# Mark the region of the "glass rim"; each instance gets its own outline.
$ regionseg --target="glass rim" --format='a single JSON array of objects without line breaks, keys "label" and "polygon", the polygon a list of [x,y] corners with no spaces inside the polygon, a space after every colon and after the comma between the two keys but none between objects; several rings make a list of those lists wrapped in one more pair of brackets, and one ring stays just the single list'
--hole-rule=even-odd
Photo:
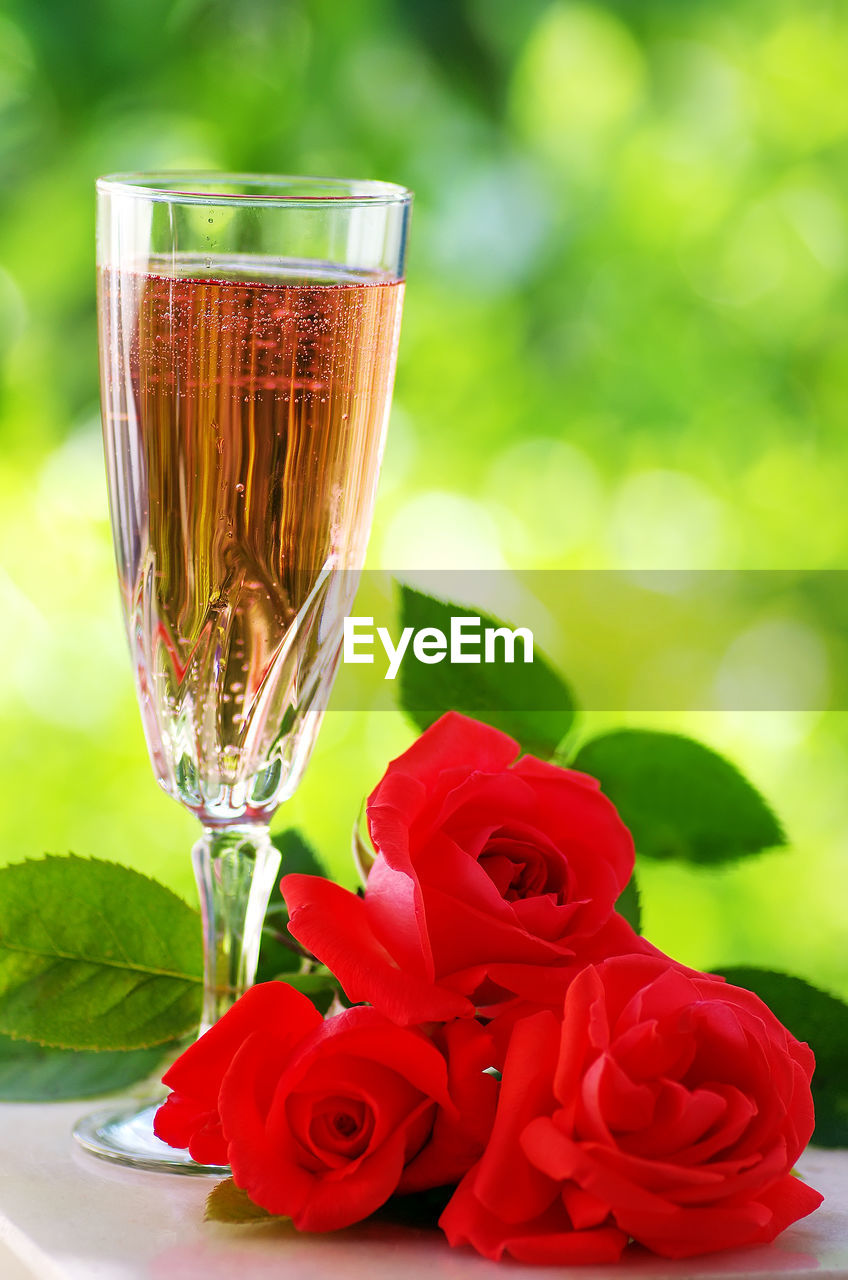
[{"label": "glass rim", "polygon": [[[399,185],[376,180],[196,170],[110,173],[96,178],[97,193],[112,193],[164,203],[253,207],[311,208],[322,204],[334,207],[362,207],[411,205],[413,197],[412,191]],[[297,186],[317,188],[318,194],[296,193]],[[231,192],[218,189],[228,186],[242,186],[245,191]],[[251,191],[250,187],[265,188],[265,192]]]}]

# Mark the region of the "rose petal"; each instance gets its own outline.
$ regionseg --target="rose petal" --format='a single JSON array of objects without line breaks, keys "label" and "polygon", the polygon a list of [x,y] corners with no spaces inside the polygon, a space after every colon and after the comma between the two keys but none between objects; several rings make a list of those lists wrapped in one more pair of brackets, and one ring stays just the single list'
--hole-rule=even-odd
[{"label": "rose petal", "polygon": [[608,1203],[612,1211],[623,1205],[637,1212],[669,1213],[673,1207],[660,1197],[634,1183],[594,1157],[604,1150],[595,1144],[574,1143],[548,1116],[540,1116],[527,1123],[521,1134],[521,1146],[525,1154],[535,1168],[557,1182],[574,1181],[598,1200]]},{"label": "rose petal", "polygon": [[295,1217],[314,1191],[315,1174],[303,1167],[293,1140],[278,1134],[270,1136],[267,1130],[268,1094],[273,1092],[280,1078],[280,1065],[268,1051],[268,1041],[258,1034],[249,1038],[238,1052],[222,1083],[219,1103],[224,1132],[228,1140],[229,1159],[236,1185],[247,1191],[253,1201],[273,1214]]},{"label": "rose petal", "polygon": [[655,1087],[634,1083],[608,1052],[604,1052],[585,1072],[580,1089],[580,1104],[576,1125],[579,1136],[600,1139],[615,1130],[617,1139],[633,1130],[642,1130],[653,1121],[657,1094]]},{"label": "rose petal", "polygon": [[499,1087],[498,1082],[486,1069],[494,1065],[496,1052],[491,1035],[477,1021],[461,1020],[447,1024],[438,1036],[447,1056],[449,1092],[457,1112],[453,1115],[442,1107],[437,1110],[431,1136],[420,1153],[405,1169],[399,1189],[403,1193],[457,1183],[482,1154],[493,1126]]},{"label": "rose petal", "polygon": [[281,980],[253,985],[216,1023],[185,1050],[163,1075],[162,1082],[174,1091],[190,1093],[196,1101],[215,1105],[221,1077],[230,1064],[235,1053],[247,1037],[258,1028],[269,1029],[293,1045],[306,1036],[322,1019],[308,998]]},{"label": "rose petal", "polygon": [[506,921],[478,909],[474,905],[453,896],[452,889],[427,886],[428,926],[437,970],[436,975],[488,962],[558,963],[572,954],[566,945],[534,937],[518,927],[514,920]]},{"label": "rose petal", "polygon": [[319,877],[292,874],[283,878],[281,887],[290,911],[290,933],[334,972],[351,1001],[368,1001],[396,1023],[407,1024],[472,1015],[475,1007],[467,998],[402,970],[373,932],[363,900],[341,887]]},{"label": "rose petal", "polygon": [[183,1052],[163,1076],[163,1083],[174,1091],[154,1116],[154,1133],[162,1140],[175,1147],[188,1148],[190,1156],[199,1163],[227,1164],[227,1148],[218,1113],[218,1095],[225,1073],[242,1044],[258,1028],[265,1028],[278,1042],[279,1051],[285,1056],[323,1019],[308,999],[284,982],[270,982],[253,986],[207,1031]]},{"label": "rose petal", "polygon": [[573,1230],[561,1201],[555,1202],[543,1213],[533,1219],[512,1225],[488,1210],[475,1194],[476,1170],[472,1170],[460,1184],[442,1214],[439,1223],[452,1247],[468,1244],[485,1257],[498,1262],[507,1254],[517,1261],[545,1265],[561,1265],[612,1262],[619,1258],[627,1241],[626,1235],[613,1227],[582,1231]]},{"label": "rose petal", "polygon": [[600,792],[601,786],[598,779],[581,771],[565,768],[529,755],[524,755],[513,765],[513,771],[529,779],[537,779],[547,782],[559,783],[564,775],[568,780],[570,784],[584,787],[588,792]]},{"label": "rose petal", "polygon": [[652,1123],[646,1130],[619,1138],[621,1149],[630,1154],[656,1159],[673,1156],[675,1161],[689,1165],[704,1163],[735,1143],[757,1113],[756,1104],[732,1086],[716,1084],[707,1089],[690,1090],[676,1082],[670,1081],[663,1084],[658,1095],[656,1111]]},{"label": "rose petal", "polygon": [[369,1216],[385,1203],[396,1190],[405,1159],[406,1139],[405,1132],[400,1130],[357,1166],[354,1176],[317,1180],[308,1198],[296,1212],[290,1215],[296,1228],[301,1231],[326,1232],[347,1227]]},{"label": "rose petal", "polygon": [[737,1207],[705,1208],[677,1208],[658,1217],[646,1210],[632,1211],[629,1207],[614,1210],[614,1218],[618,1225],[638,1242],[664,1257],[678,1259],[761,1242],[771,1218],[769,1211],[754,1201]]},{"label": "rose petal", "polygon": [[557,1187],[524,1157],[521,1138],[527,1124],[552,1107],[551,1083],[557,1050],[558,1026],[554,1014],[542,1012],[515,1023],[506,1057],[495,1123],[476,1177],[476,1194],[487,1209],[509,1223],[519,1223],[536,1216],[547,1208],[557,1196]]},{"label": "rose petal", "polygon": [[434,825],[441,829],[474,860],[479,857],[489,839],[495,831],[503,828],[532,840],[539,838],[543,846],[553,851],[560,862],[564,861],[562,852],[551,839],[544,816],[539,811],[537,797],[532,787],[519,776],[514,769],[494,772],[468,771],[467,765],[463,778],[443,800],[437,813],[433,815]]},{"label": "rose petal", "polygon": [[[341,1047],[330,1056],[316,1058],[314,1053],[307,1054],[308,1067],[298,1084],[285,1077],[285,1089],[280,1089],[267,1118],[269,1132],[284,1120],[279,1111],[285,1110],[284,1122],[304,1149],[326,1165],[348,1166],[351,1160],[370,1154],[401,1125],[422,1100],[421,1092],[398,1072],[375,1061],[344,1052]],[[357,1152],[345,1151],[343,1147],[327,1151],[315,1145],[309,1130],[316,1106],[330,1098],[342,1105],[345,1099],[360,1101],[373,1119],[369,1127],[368,1144]],[[343,1159],[337,1159],[338,1151],[342,1152]]]},{"label": "rose petal", "polygon": [[[544,828],[549,839],[565,853],[575,879],[575,896],[585,897],[597,903],[602,917],[607,914],[632,874],[635,861],[635,852],[631,835],[611,801],[598,789],[585,781],[587,776],[525,756],[511,771],[526,780],[534,789],[539,812],[545,815]],[[599,859],[596,852],[604,849],[604,857]]]},{"label": "rose petal", "polygon": [[173,1094],[159,1107],[154,1117],[154,1134],[172,1147],[188,1149],[191,1158],[199,1164],[227,1165],[227,1146],[216,1107],[214,1111]]},{"label": "rose petal", "polygon": [[323,1060],[320,1070],[333,1072],[332,1060],[337,1057],[360,1058],[373,1064],[388,1064],[393,1073],[453,1113],[454,1107],[448,1089],[447,1065],[443,1056],[427,1036],[420,1031],[395,1025],[376,1009],[367,1007],[357,1007],[344,1010],[323,1022],[310,1037],[300,1044],[297,1055],[291,1059],[281,1083],[287,1090],[307,1069],[310,1081],[319,1069],[317,1065],[313,1066],[315,1048],[319,1045]]},{"label": "rose petal", "polygon": [[[431,726],[399,757],[389,764],[385,777],[400,773],[419,779],[427,791],[432,791],[441,775],[457,767],[466,773],[471,770],[493,773],[505,770],[515,759],[519,750],[519,744],[507,735],[481,722],[454,712],[448,712]],[[369,798],[369,807],[380,799],[382,781]]]},{"label": "rose petal", "polygon": [[[395,845],[395,858],[379,852],[369,872],[367,884],[366,910],[371,928],[383,945],[404,969],[417,976],[431,980],[434,970],[431,947],[427,931],[424,901],[417,875],[408,856],[400,857]],[[387,840],[385,848],[391,847]]]},{"label": "rose petal", "polygon": [[677,1028],[660,1027],[656,1020],[652,1019],[630,1027],[625,1033],[616,1036],[612,1050],[617,1060],[632,1078],[648,1080],[664,1077],[679,1078],[688,1070],[696,1051],[696,1044],[692,1035]]},{"label": "rose petal", "polygon": [[425,885],[424,891],[429,902],[431,888],[449,888],[452,895],[501,920],[509,927],[515,925],[515,915],[512,905],[504,900],[491,878],[477,860],[457,844],[455,840],[443,831],[435,831],[429,840],[426,849],[416,862]]},{"label": "rose petal", "polygon": [[[488,975],[492,982],[519,997],[523,1003],[550,1008],[559,1008],[574,972],[570,956],[566,955],[562,963],[549,965],[496,963],[488,965]],[[487,1012],[490,1017],[494,1011],[490,1008]],[[531,1007],[526,1013],[535,1011]]]},{"label": "rose petal", "polygon": [[605,1011],[603,984],[599,973],[594,966],[588,966],[571,982],[565,1001],[561,1026],[559,1054],[553,1081],[553,1092],[572,1122],[578,1106],[580,1081],[587,1066],[597,1054],[607,1048],[609,1041],[609,1029]]},{"label": "rose petal", "polygon": [[824,1200],[824,1196],[799,1177],[789,1174],[758,1195],[757,1199],[771,1211],[771,1221],[758,1242],[766,1243],[772,1240],[783,1230],[801,1218],[815,1211]]},{"label": "rose petal", "polygon": [[562,939],[571,932],[570,927],[578,913],[582,904],[574,902],[564,903],[557,902],[551,893],[542,896],[518,899],[511,904],[516,920],[520,926],[536,936],[553,942]]},{"label": "rose petal", "polygon": [[609,1206],[605,1201],[593,1196],[575,1183],[565,1182],[562,1192],[563,1203],[575,1228],[581,1230],[599,1226],[609,1218]]}]

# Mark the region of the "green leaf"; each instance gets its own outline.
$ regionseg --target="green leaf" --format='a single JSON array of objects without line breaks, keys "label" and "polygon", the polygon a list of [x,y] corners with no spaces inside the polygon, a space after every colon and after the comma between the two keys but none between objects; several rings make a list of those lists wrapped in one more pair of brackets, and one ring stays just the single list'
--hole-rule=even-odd
[{"label": "green leaf", "polygon": [[202,985],[201,927],[198,914],[166,887],[124,866],[70,855],[14,864],[0,870],[0,1033],[56,1047],[75,1049],[137,1049],[165,1043],[194,1032],[199,1021]]},{"label": "green leaf", "polygon": [[296,971],[283,971],[278,974],[271,974],[262,977],[261,981],[283,981],[306,996],[322,1014],[327,1015],[329,1009],[336,1001],[349,1008],[350,1003],[345,996],[338,981],[329,969],[314,963],[311,967]]},{"label": "green leaf", "polygon": [[237,1187],[232,1177],[217,1183],[207,1197],[204,1216],[204,1220],[237,1225],[242,1225],[263,1222],[289,1223],[290,1219],[284,1217],[273,1215],[250,1199],[247,1192]]},{"label": "green leaf", "polygon": [[301,972],[284,974],[281,979],[297,990],[306,995],[315,1003],[319,1005],[326,996],[326,1005],[330,1003],[335,995],[341,990],[340,985],[332,972],[324,966],[316,966],[315,968]]},{"label": "green leaf", "polygon": [[266,912],[261,935],[260,951],[255,981],[259,983],[271,980],[280,976],[288,977],[290,973],[298,971],[307,953],[288,932],[289,915],[284,901],[280,898],[271,902]]},{"label": "green leaf", "polygon": [[583,744],[571,766],[599,778],[603,790],[617,807],[622,818],[631,831],[639,854],[662,859],[678,859],[701,864],[717,864],[786,843],[783,829],[764,799],[734,765],[704,745],[683,736],[652,731],[623,729],[603,735]]},{"label": "green leaf", "polygon": [[[263,924],[259,959],[256,977],[256,982],[264,982],[300,969],[302,961],[307,954],[288,932],[288,912],[284,901],[278,889],[272,893]],[[272,836],[272,842],[281,854],[281,875],[296,873],[326,876],[327,872],[319,856],[296,829],[291,828]]]},{"label": "green leaf", "polygon": [[27,1041],[0,1036],[0,1102],[43,1102],[86,1098],[124,1089],[152,1074],[164,1061],[169,1046],[129,1051],[79,1051],[50,1048]]},{"label": "green leaf", "polygon": [[281,876],[291,873],[309,874],[327,877],[328,873],[320,857],[296,828],[290,828],[271,836],[272,843],[281,853]]},{"label": "green leaf", "polygon": [[813,1094],[816,1110],[816,1127],[813,1141],[822,1146],[837,1147],[848,1145],[848,1075],[845,1070],[848,1059],[848,1005],[795,976],[747,966],[736,966],[717,969],[730,983],[753,990],[772,1010],[797,1039],[808,1042],[816,1057],[816,1069],[813,1079]]},{"label": "green leaf", "polygon": [[636,878],[634,873],[625,887],[615,905],[616,911],[625,918],[637,934],[641,934],[641,897]]},{"label": "green leaf", "polygon": [[[421,730],[425,729],[448,710],[460,711],[497,728],[516,738],[525,752],[550,758],[573,724],[576,704],[569,688],[534,644],[533,662],[525,665],[521,641],[516,644],[516,662],[504,662],[502,643],[497,643],[498,662],[455,665],[445,659],[432,666],[421,662],[408,650],[399,669],[399,699],[403,710]],[[433,626],[449,636],[451,617],[479,617],[481,628],[508,626],[474,607],[443,601],[401,583],[401,626],[415,629]]]}]

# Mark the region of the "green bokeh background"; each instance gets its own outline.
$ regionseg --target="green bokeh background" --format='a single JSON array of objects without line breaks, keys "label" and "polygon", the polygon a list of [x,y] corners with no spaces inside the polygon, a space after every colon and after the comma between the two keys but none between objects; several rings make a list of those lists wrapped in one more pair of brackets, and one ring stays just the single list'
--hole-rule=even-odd
[{"label": "green bokeh background", "polygon": [[[96,0],[84,5],[8,0],[0,10],[0,702],[2,781],[0,860],[71,850],[126,861],[192,894],[188,852],[195,824],[155,787],[147,762],[118,612],[99,435],[93,277],[93,177],[109,170],[194,167],[379,177],[411,185],[417,196],[395,405],[369,560],[374,567],[842,568],[848,547],[848,9],[838,0],[630,0],[574,4],[559,0],[218,0]],[[693,964],[751,962],[786,968],[848,997],[845,924],[848,913],[848,716],[832,712],[622,714],[586,715],[582,732],[624,722],[689,731],[733,757],[779,809],[792,841],[786,850],[715,872],[646,864],[642,873],[647,933]],[[348,834],[363,795],[413,734],[399,714],[329,713],[306,780],[275,825],[301,824],[340,879],[352,880]],[[827,666],[811,632],[797,641],[826,684]]]}]

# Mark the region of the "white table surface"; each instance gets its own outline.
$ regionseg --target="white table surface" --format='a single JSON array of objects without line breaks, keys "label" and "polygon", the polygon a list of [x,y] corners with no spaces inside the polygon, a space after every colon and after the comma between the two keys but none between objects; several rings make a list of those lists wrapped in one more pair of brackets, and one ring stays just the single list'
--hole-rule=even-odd
[{"label": "white table surface", "polygon": [[[80,1152],[69,1134],[74,1122],[88,1106],[78,1104],[0,1105],[0,1280],[271,1280],[485,1280],[485,1276],[517,1280],[565,1274],[563,1269],[496,1266],[466,1250],[451,1250],[439,1233],[370,1224],[325,1236],[298,1235],[280,1224],[233,1226],[203,1222],[204,1199],[214,1182],[210,1179],[125,1170]],[[643,1278],[782,1277],[841,1277],[848,1280],[848,1153],[810,1149],[799,1164],[801,1172],[827,1197],[821,1209],[786,1232],[772,1245],[672,1263],[638,1250],[617,1266],[581,1267],[568,1272],[582,1280],[613,1280],[625,1273]]]}]

